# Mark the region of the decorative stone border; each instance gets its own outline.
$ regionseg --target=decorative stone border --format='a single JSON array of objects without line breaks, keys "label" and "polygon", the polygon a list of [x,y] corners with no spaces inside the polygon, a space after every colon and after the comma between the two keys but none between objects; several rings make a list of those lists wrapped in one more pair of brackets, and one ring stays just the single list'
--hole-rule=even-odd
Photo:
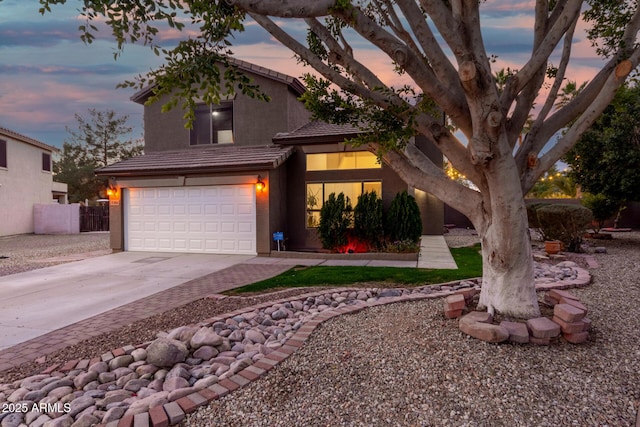
[{"label": "decorative stone border", "polygon": [[[396,296],[388,296],[369,298],[365,301],[356,299],[349,305],[327,309],[315,315],[307,321],[286,340],[282,346],[231,376],[198,391],[186,390],[183,395],[178,394],[174,396],[175,400],[151,408],[147,411],[98,425],[100,427],[166,427],[180,423],[190,413],[205,405],[249,384],[263,376],[302,346],[320,324],[337,316],[359,312],[366,308],[395,303],[441,298],[453,295],[468,293],[472,289],[479,291],[481,286],[470,282],[480,283],[481,279],[471,279],[412,289],[412,293]],[[198,327],[210,327],[215,323],[257,310],[265,309],[274,305],[333,293],[358,292],[363,288],[334,288],[299,295],[259,304],[207,319],[194,325]],[[92,359],[72,360],[65,363],[50,366],[40,373],[49,375],[64,374],[76,369],[85,369],[97,362],[108,362],[120,356],[129,355],[137,349],[146,348],[150,342],[136,346],[130,345],[118,348]],[[562,289],[587,286],[592,279],[587,271],[578,267],[574,267],[578,273],[576,279],[536,285],[536,291],[546,291],[552,289]],[[69,427],[69,418],[60,417],[41,424],[35,420],[31,425],[50,427]],[[74,427],[90,426],[76,421]]]}]

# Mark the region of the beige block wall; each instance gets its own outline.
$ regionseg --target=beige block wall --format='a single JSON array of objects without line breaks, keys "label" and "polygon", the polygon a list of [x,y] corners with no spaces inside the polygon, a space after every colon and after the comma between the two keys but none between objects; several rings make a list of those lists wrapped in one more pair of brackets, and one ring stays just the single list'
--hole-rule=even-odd
[{"label": "beige block wall", "polygon": [[52,191],[53,181],[52,172],[42,171],[42,153],[48,151],[4,136],[1,138],[7,141],[7,168],[0,167],[0,219],[0,236],[30,233],[34,232],[34,204],[45,204],[52,203]]}]

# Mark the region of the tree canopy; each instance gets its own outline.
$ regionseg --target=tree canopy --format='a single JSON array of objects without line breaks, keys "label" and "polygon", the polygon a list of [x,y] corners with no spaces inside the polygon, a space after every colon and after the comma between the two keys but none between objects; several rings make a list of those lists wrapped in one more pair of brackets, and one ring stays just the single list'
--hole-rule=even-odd
[{"label": "tree canopy", "polygon": [[[93,41],[100,21],[111,30],[120,50],[128,43],[144,43],[166,59],[164,66],[123,85],[137,87],[153,84],[153,101],[171,95],[167,108],[183,105],[192,119],[192,109],[198,100],[217,104],[224,92],[235,91],[266,98],[229,60],[235,32],[242,31],[246,22],[255,22],[315,71],[304,77],[309,90],[303,100],[319,119],[362,126],[367,135],[363,139],[409,186],[429,192],[465,214],[473,222],[483,244],[483,284],[479,307],[527,318],[538,314],[524,196],[544,173],[572,148],[581,135],[592,125],[639,62],[640,3],[630,0],[564,0],[531,2],[532,33],[529,56],[515,68],[499,73],[492,69],[495,57],[486,49],[480,10],[488,3],[475,0],[213,0],[135,0],[117,3],[110,0],[84,0],[80,9],[87,22],[80,28],[87,43]],[[602,61],[602,68],[577,95],[555,110],[558,95],[572,62],[576,29],[584,27]],[[379,70],[368,68],[359,48],[364,43],[386,57],[391,69],[406,78],[406,85],[394,88],[381,79]],[[473,186],[453,181],[414,143],[417,136],[431,142]],[[189,30],[175,47],[162,46],[161,30],[168,27],[173,31]],[[43,12],[67,0],[40,0]],[[549,147],[547,143],[564,128],[562,135]]]},{"label": "tree canopy", "polygon": [[586,192],[603,195],[619,204],[633,200],[640,200],[640,140],[640,86],[623,86],[618,91],[613,101],[596,122],[580,139],[564,159],[571,167],[569,175]]}]

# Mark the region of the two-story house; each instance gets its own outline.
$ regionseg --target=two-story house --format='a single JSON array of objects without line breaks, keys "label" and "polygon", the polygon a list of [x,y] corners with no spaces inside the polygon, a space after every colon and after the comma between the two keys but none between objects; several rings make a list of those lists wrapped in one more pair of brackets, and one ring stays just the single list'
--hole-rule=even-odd
[{"label": "two-story house", "polygon": [[0,236],[34,233],[34,205],[51,203],[54,201],[66,203],[67,185],[53,181],[52,166],[52,154],[60,150],[52,146],[5,128],[0,127],[0,219]]},{"label": "two-story house", "polygon": [[[268,103],[238,93],[215,106],[197,106],[193,129],[186,129],[183,112],[178,109],[161,113],[162,100],[144,107],[145,154],[100,169],[97,173],[109,177],[112,188],[111,205],[111,245],[114,250],[140,251],[268,254],[276,247],[272,235],[278,231],[284,234],[288,250],[309,250],[321,247],[316,231],[320,208],[330,193],[344,192],[354,203],[362,192],[376,190],[387,207],[399,191],[408,190],[408,186],[388,166],[379,164],[375,156],[363,147],[355,148],[345,143],[345,138],[353,137],[357,129],[309,121],[309,114],[298,99],[306,88],[295,78],[242,61],[236,61],[238,67],[250,76],[271,99]],[[415,192],[423,215],[424,230],[429,234],[442,234],[443,204],[423,192]],[[152,86],[134,95],[132,100],[143,105],[152,93]],[[438,154],[428,152],[437,159]]]}]

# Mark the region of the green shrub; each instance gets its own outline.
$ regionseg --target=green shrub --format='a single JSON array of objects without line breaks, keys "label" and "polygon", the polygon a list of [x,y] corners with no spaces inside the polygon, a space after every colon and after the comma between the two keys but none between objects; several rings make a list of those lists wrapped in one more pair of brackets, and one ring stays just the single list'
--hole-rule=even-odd
[{"label": "green shrub", "polygon": [[405,190],[401,193],[398,193],[392,202],[387,215],[386,230],[392,241],[397,241],[410,240],[414,242],[418,242],[422,233],[422,223],[420,215],[420,211],[414,197],[410,196]]},{"label": "green shrub", "polygon": [[596,194],[584,193],[583,197],[581,201],[582,205],[591,210],[596,224],[593,231],[597,234],[602,228],[606,220],[614,216],[619,211],[620,203],[609,198],[603,194]]},{"label": "green shrub", "polygon": [[379,248],[382,242],[384,233],[383,228],[383,205],[382,201],[378,196],[375,191],[364,193],[358,197],[357,203],[354,209],[354,236],[374,248]]},{"label": "green shrub", "polygon": [[351,212],[352,210],[349,198],[342,193],[337,196],[332,192],[321,208],[318,231],[323,248],[333,250],[347,243],[347,230],[351,221]]},{"label": "green shrub", "polygon": [[541,232],[545,240],[560,240],[569,252],[580,252],[583,238],[585,232],[593,220],[592,212],[587,208],[579,205],[557,204],[540,207],[536,209],[537,219],[539,223]]},{"label": "green shrub", "polygon": [[[544,206],[548,206],[551,204],[542,202],[537,203],[531,203],[526,205],[529,227],[536,229],[540,232],[540,224],[538,220],[537,214],[536,210]],[[546,238],[542,240],[547,240]]]}]

